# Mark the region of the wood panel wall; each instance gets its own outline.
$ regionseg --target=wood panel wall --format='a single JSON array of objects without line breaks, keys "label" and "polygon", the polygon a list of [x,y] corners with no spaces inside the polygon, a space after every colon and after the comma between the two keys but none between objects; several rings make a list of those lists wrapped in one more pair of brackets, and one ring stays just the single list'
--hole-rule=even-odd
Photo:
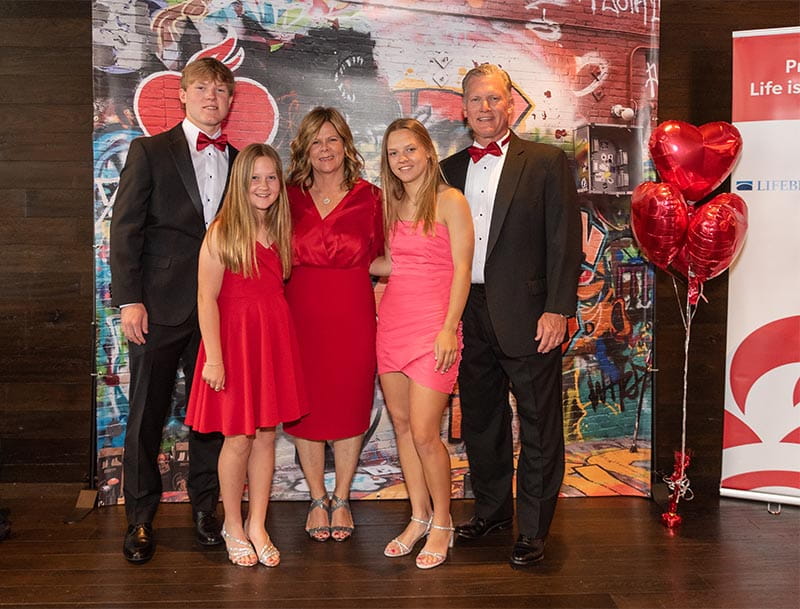
[{"label": "wood panel wall", "polygon": [[4,481],[58,480],[79,482],[88,472],[90,423],[93,300],[92,124],[91,1],[0,1],[0,6],[0,248],[0,478]]},{"label": "wood panel wall", "polygon": [[[92,397],[93,291],[91,8],[90,0],[0,0],[0,217],[0,481],[81,481],[88,473]],[[797,1],[661,0],[660,117],[698,123],[730,119],[731,30],[790,26],[798,23]],[[707,299],[694,319],[689,400],[689,446],[697,453],[689,473],[695,487],[714,494],[719,479],[724,373],[724,352],[727,284],[724,276],[706,284]],[[681,369],[683,332],[675,296],[663,273],[657,273],[657,328],[656,467],[664,473],[671,471],[672,451],[680,442]]]}]

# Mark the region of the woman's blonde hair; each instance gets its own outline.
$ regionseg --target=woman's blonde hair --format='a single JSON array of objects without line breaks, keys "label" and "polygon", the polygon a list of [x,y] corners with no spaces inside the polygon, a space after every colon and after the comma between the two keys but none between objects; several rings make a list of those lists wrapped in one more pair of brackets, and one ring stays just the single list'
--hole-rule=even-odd
[{"label": "woman's blonde hair", "polygon": [[273,161],[280,186],[279,198],[266,210],[265,223],[269,239],[275,244],[279,254],[284,278],[288,278],[291,270],[291,217],[280,157],[271,146],[264,144],[250,144],[238,153],[234,161],[228,186],[220,212],[209,227],[209,233],[213,235],[221,260],[226,268],[232,272],[252,277],[255,269],[256,243],[260,220],[249,199],[249,190],[256,160],[265,156]]},{"label": "woman's blonde hair", "polygon": [[422,222],[424,234],[433,234],[436,217],[436,200],[439,187],[444,181],[439,168],[438,156],[431,138],[427,130],[418,120],[410,118],[400,118],[392,122],[387,128],[383,137],[381,156],[381,183],[383,195],[385,233],[388,235],[399,219],[399,205],[407,196],[403,183],[392,171],[389,164],[387,145],[389,135],[394,132],[405,129],[411,132],[429,156],[428,163],[421,186],[417,194],[416,213],[413,221],[415,226]]},{"label": "woman's blonde hair", "polygon": [[351,130],[342,114],[334,108],[326,107],[315,107],[302,119],[297,134],[290,144],[291,157],[288,173],[288,183],[307,189],[313,185],[314,181],[313,170],[310,160],[309,151],[313,142],[323,125],[327,122],[332,125],[342,140],[345,154],[344,165],[344,178],[342,186],[345,190],[351,190],[361,175],[364,165],[364,160],[360,153],[356,150]]}]

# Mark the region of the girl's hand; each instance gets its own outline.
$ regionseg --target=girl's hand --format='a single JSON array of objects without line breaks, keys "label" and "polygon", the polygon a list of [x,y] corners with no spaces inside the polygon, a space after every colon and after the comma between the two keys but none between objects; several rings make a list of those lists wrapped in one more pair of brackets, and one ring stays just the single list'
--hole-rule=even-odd
[{"label": "girl's hand", "polygon": [[458,342],[456,332],[453,330],[442,329],[436,337],[434,344],[435,371],[443,373],[447,372],[456,361],[458,354]]},{"label": "girl's hand", "polygon": [[225,374],[224,366],[221,362],[217,364],[206,362],[203,367],[202,376],[203,381],[207,383],[213,390],[217,391],[224,390]]}]

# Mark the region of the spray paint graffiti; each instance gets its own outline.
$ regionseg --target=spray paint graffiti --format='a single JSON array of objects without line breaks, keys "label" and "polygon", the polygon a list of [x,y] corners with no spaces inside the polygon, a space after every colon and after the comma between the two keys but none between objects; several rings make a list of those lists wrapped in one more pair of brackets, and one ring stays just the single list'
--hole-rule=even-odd
[{"label": "spray paint graffiti", "polygon": [[[301,117],[316,104],[335,105],[345,113],[367,166],[366,178],[378,181],[380,140],[387,124],[399,116],[416,116],[430,129],[442,157],[470,142],[461,110],[460,82],[473,64],[489,60],[508,69],[514,80],[514,129],[525,137],[555,144],[574,157],[573,131],[582,123],[604,120],[609,110],[597,107],[606,90],[639,91],[656,87],[654,62],[635,84],[611,67],[625,64],[644,36],[657,37],[657,2],[591,1],[592,15],[613,15],[619,29],[596,27],[590,43],[573,43],[586,16],[581,0],[533,1],[515,8],[521,19],[513,22],[471,3],[469,11],[457,0],[398,7],[319,0],[187,0],[98,0],[93,3],[95,108],[94,147],[98,393],[98,460],[102,503],[115,503],[121,498],[121,456],[127,413],[127,346],[121,336],[117,310],[110,306],[108,235],[118,177],[132,138],[168,129],[183,116],[173,96],[179,70],[194,57],[214,54],[233,68],[238,87],[226,131],[239,147],[252,141],[271,142],[285,157]],[[564,495],[648,494],[651,389],[647,382],[652,341],[652,272],[639,256],[630,236],[627,197],[587,193],[582,199],[585,259],[577,315],[571,322],[564,358],[564,403],[568,461]],[[404,493],[392,430],[378,388],[355,484],[354,497],[401,497]],[[186,444],[183,385],[179,376],[163,437],[160,464],[166,500],[185,500]],[[291,440],[279,434],[274,492],[279,499],[305,498],[306,490]],[[468,466],[460,438],[458,397],[441,424],[450,452],[455,496],[469,495]]]}]

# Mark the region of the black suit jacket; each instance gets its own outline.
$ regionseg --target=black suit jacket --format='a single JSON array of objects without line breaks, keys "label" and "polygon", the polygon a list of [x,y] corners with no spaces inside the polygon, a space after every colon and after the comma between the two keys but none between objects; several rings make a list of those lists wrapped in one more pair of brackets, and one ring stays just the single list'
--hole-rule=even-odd
[{"label": "black suit jacket", "polygon": [[[484,275],[487,304],[496,336],[503,351],[509,358],[535,354],[537,346],[533,339],[539,317],[546,311],[571,316],[576,313],[578,280],[582,258],[580,221],[575,183],[565,154],[557,147],[523,140],[512,133],[492,212]],[[470,157],[465,149],[442,161],[441,166],[449,183],[463,191]]]},{"label": "black suit jacket", "polygon": [[[142,302],[147,309],[149,322],[160,325],[176,326],[184,322],[195,312],[197,299],[197,272],[199,251],[205,232],[202,202],[188,146],[181,122],[170,130],[154,136],[132,140],[116,194],[111,224],[110,253],[112,301],[114,305]],[[228,175],[237,150],[228,146]]]}]

